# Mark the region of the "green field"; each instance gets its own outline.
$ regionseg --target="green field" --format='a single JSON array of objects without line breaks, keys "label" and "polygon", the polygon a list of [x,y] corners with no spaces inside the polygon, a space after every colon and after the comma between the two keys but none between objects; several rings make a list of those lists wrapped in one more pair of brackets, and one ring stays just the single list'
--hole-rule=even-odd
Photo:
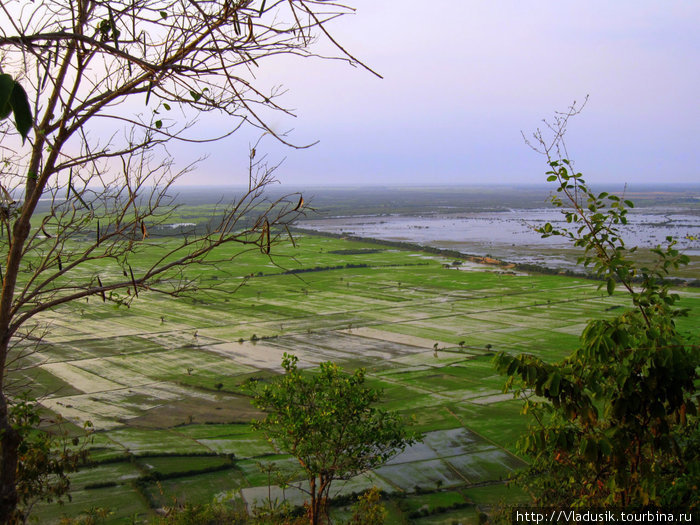
[{"label": "green field", "polygon": [[[370,385],[383,389],[385,407],[403,413],[426,437],[369,476],[335,487],[343,494],[376,485],[403,498],[391,501],[392,522],[401,523],[422,507],[446,511],[417,518],[415,523],[477,522],[478,507],[523,496],[502,482],[526,463],[515,455],[515,443],[529,422],[519,412],[519,402],[502,393],[503,380],[491,365],[493,351],[528,352],[548,360],[560,360],[574,349],[586,320],[616,315],[629,303],[624,295],[607,296],[594,281],[554,275],[516,275],[497,266],[446,267],[450,260],[420,252],[317,236],[301,236],[292,244],[278,245],[273,261],[256,251],[245,252],[228,265],[194,269],[202,279],[202,288],[195,296],[175,298],[145,291],[126,309],[96,300],[62,307],[37,319],[46,336],[35,352],[15,361],[24,368],[12,373],[12,380],[28,386],[46,409],[62,415],[74,433],[88,420],[97,429],[90,447],[96,465],[74,474],[72,503],[38,506],[39,521],[50,523],[94,505],[112,508],[111,523],[143,520],[158,507],[178,501],[201,502],[243,497],[249,505],[267,498],[269,482],[257,464],[273,461],[294,477],[296,463],[251,429],[250,421],[261,415],[252,405],[244,384],[251,378],[265,379],[280,373],[283,353],[295,353],[304,368],[332,359],[348,370],[366,366]],[[692,310],[678,325],[697,338],[700,294],[683,290],[683,305]],[[270,495],[298,502],[299,494],[273,486]],[[140,262],[144,265],[161,248],[157,246]]]}]

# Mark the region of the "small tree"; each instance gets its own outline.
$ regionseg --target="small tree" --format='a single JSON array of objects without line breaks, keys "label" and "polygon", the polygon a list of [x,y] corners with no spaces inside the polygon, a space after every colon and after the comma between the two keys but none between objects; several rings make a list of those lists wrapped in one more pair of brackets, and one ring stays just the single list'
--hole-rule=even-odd
[{"label": "small tree", "polygon": [[636,249],[625,246],[621,231],[632,202],[604,192],[596,195],[569,161],[563,140],[568,119],[580,111],[573,105],[569,112],[559,115],[551,128],[556,138],[547,144],[539,130],[535,137],[549,164],[548,180],[557,184],[557,193],[552,199],[574,229],[556,229],[548,222],[539,231],[545,237],[560,234],[585,251],[580,261],[602,279],[608,295],[622,287],[631,300],[633,308],[611,319],[589,321],[580,338],[580,347],[560,363],[549,364],[527,353],[516,357],[502,352],[495,358],[498,369],[508,376],[507,386],[526,399],[524,410],[533,414],[536,422],[522,443],[522,450],[534,457],[524,481],[539,505],[696,505],[700,455],[697,447],[696,388],[700,358],[698,346],[690,344],[676,328],[674,319],[685,312],[674,306],[679,296],[671,292],[665,278],[670,270],[689,260],[677,251],[673,239],[667,238],[669,245],[652,250],[658,259],[653,266],[639,266],[631,255]]},{"label": "small tree", "polygon": [[399,416],[376,407],[381,392],[365,386],[365,369],[358,369],[352,374],[344,373],[337,365],[330,362],[322,363],[317,371],[302,373],[297,366],[298,360],[296,356],[285,354],[282,363],[285,374],[272,383],[260,386],[255,392],[254,405],[268,413],[266,418],[255,423],[276,446],[297,458],[309,482],[308,492],[310,499],[308,510],[311,525],[318,525],[327,515],[327,498],[333,481],[350,478],[377,467],[415,441],[416,436],[409,432]]}]

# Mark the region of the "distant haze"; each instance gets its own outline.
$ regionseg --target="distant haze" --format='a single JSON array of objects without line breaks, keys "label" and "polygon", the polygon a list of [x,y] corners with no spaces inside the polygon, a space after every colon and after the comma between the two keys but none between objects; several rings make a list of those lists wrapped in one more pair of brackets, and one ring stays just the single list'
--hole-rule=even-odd
[{"label": "distant haze", "polygon": [[[550,199],[555,189],[542,184],[534,185],[500,185],[382,186],[377,185],[325,187],[323,186],[273,185],[267,193],[272,200],[294,191],[302,192],[306,203],[304,216],[307,220],[333,217],[395,215],[433,215],[437,213],[487,212],[497,212],[520,209],[552,208]],[[657,185],[632,184],[628,186],[601,183],[595,186],[597,191],[615,192],[635,202],[635,208],[681,209],[696,216],[700,216],[700,184],[679,185],[675,184]],[[244,193],[247,188],[240,186],[200,186],[176,186],[172,192],[179,203],[192,206],[197,206],[229,201]],[[294,196],[291,201],[298,202]]]},{"label": "distant haze", "polygon": [[[572,122],[568,145],[578,167],[593,183],[691,183],[700,181],[700,66],[700,1],[597,0],[584,2],[538,1],[436,0],[428,3],[411,0],[356,0],[357,13],[328,27],[345,47],[385,77],[381,79],[339,62],[278,59],[262,64],[256,74],[264,85],[283,84],[290,91],[279,101],[295,110],[298,119],[273,118],[272,124],[281,131],[292,128],[291,141],[301,145],[320,140],[319,144],[306,150],[291,150],[266,137],[260,148],[273,163],[287,157],[276,174],[285,185],[411,185],[505,183],[536,184],[544,181],[544,160],[524,144],[520,131],[528,134],[555,112],[590,94],[589,106]],[[242,133],[214,145],[177,147],[186,160],[206,153],[210,156],[184,184],[244,184],[248,144],[255,141],[254,133]],[[213,120],[203,122],[210,127],[220,124]]]}]

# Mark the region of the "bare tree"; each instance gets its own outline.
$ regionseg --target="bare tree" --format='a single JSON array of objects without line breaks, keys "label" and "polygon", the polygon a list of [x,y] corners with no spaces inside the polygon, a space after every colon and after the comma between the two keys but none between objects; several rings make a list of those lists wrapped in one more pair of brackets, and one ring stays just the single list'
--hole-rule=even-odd
[{"label": "bare tree", "polygon": [[[36,314],[78,299],[96,296],[101,300],[127,302],[145,290],[176,294],[197,288],[184,269],[194,263],[215,263],[220,246],[231,243],[268,252],[282,226],[302,212],[303,200],[299,194],[269,201],[262,192],[273,179],[274,170],[252,151],[249,187],[235,202],[220,205],[210,229],[162,244],[153,263],[144,268],[131,264],[140,251],[154,249],[151,235],[157,225],[167,221],[172,210],[171,184],[193,167],[176,170],[166,147],[172,141],[206,142],[230,135],[246,123],[289,143],[265,123],[271,112],[289,112],[275,101],[280,88],[265,90],[256,84],[254,71],[277,55],[319,56],[317,41],[325,38],[334,58],[361,65],[328,34],[326,23],[351,11],[347,6],[328,0],[44,0],[40,2],[0,1],[3,22],[0,26],[0,73],[24,87],[33,117],[28,137],[8,120],[0,121],[0,206],[2,291],[0,301],[0,523],[11,522],[18,502],[16,473],[21,435],[11,426],[7,370],[23,347],[17,343],[30,336]],[[227,118],[228,128],[218,136],[201,136],[193,122],[200,112],[215,112]]]}]

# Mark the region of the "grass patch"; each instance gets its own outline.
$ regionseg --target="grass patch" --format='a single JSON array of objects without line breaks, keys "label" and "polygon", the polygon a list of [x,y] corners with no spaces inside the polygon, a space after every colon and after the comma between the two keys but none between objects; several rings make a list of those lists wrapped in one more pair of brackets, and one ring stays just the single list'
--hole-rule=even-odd
[{"label": "grass patch", "polygon": [[447,508],[456,504],[463,504],[467,502],[464,495],[460,492],[456,491],[440,491],[427,494],[422,494],[412,495],[399,501],[403,512],[409,514],[424,510],[429,512],[433,512],[439,509]]},{"label": "grass patch", "polygon": [[148,455],[155,455],[160,453],[179,454],[183,455],[195,453],[204,455],[209,454],[213,454],[211,450],[195,440],[183,440],[181,436],[174,432],[162,430],[150,430],[131,428],[126,428],[113,431],[109,433],[109,438],[122,446],[131,453],[137,456]]},{"label": "grass patch", "polygon": [[77,490],[71,491],[72,500],[61,505],[57,503],[43,503],[36,506],[32,514],[39,524],[58,524],[63,516],[76,516],[85,511],[92,508],[100,508],[109,509],[110,513],[106,523],[130,523],[133,517],[140,521],[151,514],[149,506],[138,490],[130,484],[119,484],[115,486],[88,490]]},{"label": "grass patch", "polygon": [[137,463],[145,474],[149,474],[156,473],[162,475],[171,475],[175,473],[205,471],[230,464],[229,459],[225,457],[213,456],[215,457],[199,456],[168,456],[166,457],[142,457],[138,459]]},{"label": "grass patch", "polygon": [[464,489],[462,492],[468,499],[478,505],[496,505],[503,504],[512,505],[529,501],[529,497],[525,491],[518,486],[513,484],[505,483]]},{"label": "grass patch", "polygon": [[151,483],[145,485],[144,490],[150,499],[158,506],[189,503],[194,504],[201,504],[210,502],[215,496],[229,494],[233,497],[238,489],[244,487],[246,482],[242,472],[236,469],[213,472],[203,474],[164,480],[157,484]]}]

